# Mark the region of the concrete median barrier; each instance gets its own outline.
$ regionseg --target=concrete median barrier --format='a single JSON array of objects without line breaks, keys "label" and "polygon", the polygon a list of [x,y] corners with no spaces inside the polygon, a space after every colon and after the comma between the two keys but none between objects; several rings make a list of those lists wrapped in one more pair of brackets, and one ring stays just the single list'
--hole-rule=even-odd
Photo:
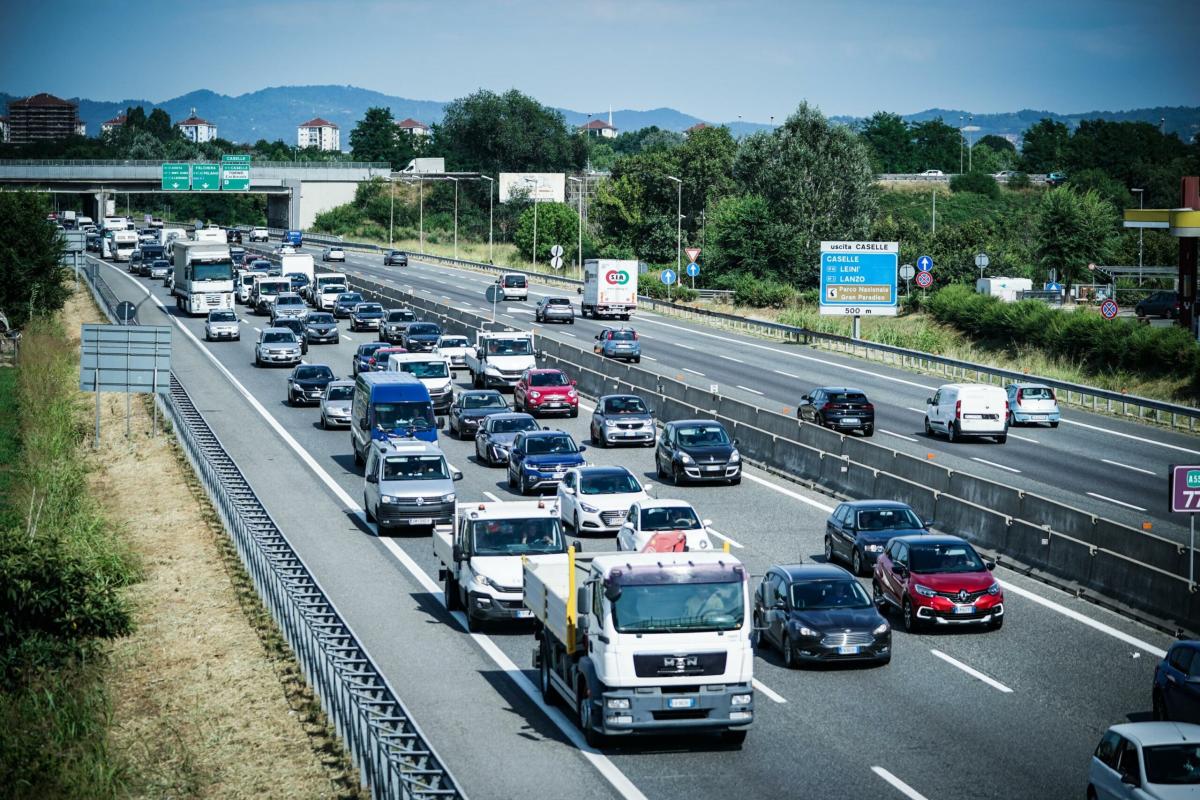
[{"label": "concrete median barrier", "polygon": [[732,438],[736,440],[739,452],[745,457],[766,463],[774,463],[776,456],[776,445],[777,437],[758,428],[737,422],[727,425],[728,432]]},{"label": "concrete median barrier", "polygon": [[1097,549],[1088,583],[1088,589],[1104,597],[1115,599],[1132,607],[1149,611],[1194,631],[1200,628],[1200,617],[1197,613],[1198,603],[1194,592],[1189,589],[1187,580],[1103,549]]},{"label": "concrete median barrier", "polygon": [[1068,580],[1085,588],[1090,585],[1092,572],[1098,548],[1072,537],[1051,533],[1049,560],[1051,565],[1047,570],[1058,577]]},{"label": "concrete median barrier", "polygon": [[1014,519],[1008,529],[1003,554],[1022,565],[1046,571],[1051,571],[1052,562],[1050,558],[1050,532],[1022,520]]},{"label": "concrete median barrier", "polygon": [[775,442],[774,460],[773,465],[789,474],[796,476],[811,482],[819,481],[822,464],[822,455],[821,451],[796,442],[781,438],[777,438]]},{"label": "concrete median barrier", "polygon": [[937,497],[936,504],[932,517],[935,529],[950,534],[962,537],[982,547],[1000,552],[1004,551],[1007,545],[1008,535],[1012,517],[997,513],[987,508],[941,492]]},{"label": "concrete median barrier", "polygon": [[923,520],[936,518],[937,493],[929,488],[884,471],[876,471],[872,499],[892,500],[908,504]]},{"label": "concrete median barrier", "polygon": [[1068,535],[1083,541],[1091,542],[1096,519],[1093,515],[1032,493],[1026,492],[1022,498],[1019,513],[1013,515],[1038,526],[1048,526],[1054,531]]},{"label": "concrete median barrier", "polygon": [[947,493],[1006,516],[1017,517],[1021,514],[1021,492],[1014,488],[959,472],[951,474]]},{"label": "concrete median barrier", "polygon": [[852,498],[868,498],[874,496],[875,480],[875,471],[862,465],[837,456],[827,454],[823,457],[819,482],[825,488],[838,494]]},{"label": "concrete median barrier", "polygon": [[1186,576],[1188,572],[1188,550],[1185,546],[1144,531],[1107,520],[1097,519],[1092,538],[1093,544],[1178,576]]},{"label": "concrete median barrier", "polygon": [[843,444],[844,436],[836,432],[810,423],[802,423],[797,426],[797,441],[831,454],[838,455],[843,455]]},{"label": "concrete median barrier", "polygon": [[953,471],[930,460],[918,458],[901,453],[895,453],[890,471],[910,481],[924,485],[936,491],[943,492],[948,491]]},{"label": "concrete median barrier", "polygon": [[760,415],[760,409],[745,403],[723,397],[718,400],[716,410],[718,415],[745,424],[766,429],[761,423],[767,415]]}]

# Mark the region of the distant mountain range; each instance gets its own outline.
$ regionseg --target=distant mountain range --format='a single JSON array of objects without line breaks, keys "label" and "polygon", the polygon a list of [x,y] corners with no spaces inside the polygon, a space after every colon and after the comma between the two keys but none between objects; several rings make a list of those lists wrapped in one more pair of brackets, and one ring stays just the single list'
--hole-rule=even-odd
[{"label": "distant mountain range", "polygon": [[[336,123],[342,130],[342,146],[349,149],[349,132],[370,106],[388,106],[397,120],[410,117],[429,124],[441,121],[446,102],[403,98],[353,86],[322,85],[274,87],[232,97],[203,89],[161,102],[138,99],[111,101],[70,98],[79,104],[81,118],[87,122],[89,135],[97,135],[101,123],[134,106],[165,109],[174,122],[188,117],[193,108],[199,116],[217,125],[221,137],[239,142],[280,139],[294,144],[297,125],[318,116]],[[1157,107],[1119,111],[1097,111],[1069,114],[1033,110],[975,115],[973,124],[980,128],[975,137],[992,134],[1016,137],[1041,118],[1048,117],[1076,126],[1081,120],[1098,118],[1116,121],[1147,121],[1189,140],[1200,131],[1200,107]],[[767,124],[744,121],[713,122],[668,107],[648,110],[613,110],[611,119],[620,132],[652,126],[681,132],[698,123],[726,124],[737,137],[770,128]],[[941,116],[948,124],[957,125],[960,116],[967,117],[967,112],[950,109],[931,109],[901,116],[908,121],[924,121]],[[590,119],[608,119],[608,110],[589,113],[559,108],[569,125],[582,125]],[[862,118],[835,115],[831,120],[845,124],[857,124]],[[0,93],[0,103],[5,104],[16,96]]]}]

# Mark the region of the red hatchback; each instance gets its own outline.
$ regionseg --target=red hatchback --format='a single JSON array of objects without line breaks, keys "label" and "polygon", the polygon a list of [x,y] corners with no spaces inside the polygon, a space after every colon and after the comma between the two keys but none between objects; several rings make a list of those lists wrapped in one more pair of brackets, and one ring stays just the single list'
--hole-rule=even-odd
[{"label": "red hatchback", "polygon": [[911,633],[926,625],[982,625],[998,630],[1003,624],[1004,594],[991,573],[995,562],[985,562],[968,542],[959,537],[940,535],[913,535],[892,538],[875,564],[872,586],[875,603],[882,611],[890,604],[902,612],[905,631]]},{"label": "red hatchback", "polygon": [[535,416],[546,413],[564,413],[571,417],[578,417],[578,394],[575,380],[568,379],[564,372],[557,369],[531,369],[525,371],[514,388],[514,411],[525,412]]}]

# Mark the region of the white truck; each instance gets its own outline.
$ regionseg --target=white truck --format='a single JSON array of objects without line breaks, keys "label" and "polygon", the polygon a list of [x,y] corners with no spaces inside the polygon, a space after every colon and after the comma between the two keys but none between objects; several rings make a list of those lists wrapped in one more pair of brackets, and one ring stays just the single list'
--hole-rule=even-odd
[{"label": "white truck", "polygon": [[189,314],[205,314],[213,310],[230,310],[234,308],[233,266],[228,245],[220,242],[193,241],[176,239],[171,244],[170,251],[173,264],[173,281],[171,291],[175,297],[177,308]]},{"label": "white truck", "polygon": [[433,531],[433,551],[440,564],[439,577],[443,582],[446,606],[450,610],[464,610],[470,631],[477,631],[484,622],[503,622],[533,618],[533,614],[523,603],[522,576],[522,560],[526,558],[535,563],[548,558],[562,558],[566,548],[556,505],[549,501],[459,503],[453,529],[438,528]]},{"label": "white truck", "polygon": [[453,373],[448,359],[440,354],[412,352],[391,354],[387,362],[389,371],[410,373],[424,384],[428,390],[435,413],[443,415],[447,414],[453,399]]},{"label": "white truck", "polygon": [[302,274],[311,282],[315,275],[315,267],[312,255],[307,253],[293,253],[280,255],[281,275],[286,276],[292,274]]},{"label": "white truck", "polygon": [[636,309],[637,304],[639,267],[637,260],[589,259],[584,262],[584,282],[581,304],[581,316],[594,318],[615,317],[626,321]]},{"label": "white truck", "polygon": [[227,233],[223,228],[216,227],[195,228],[193,235],[193,241],[212,242],[218,242],[224,244],[228,244]]},{"label": "white truck", "polygon": [[279,294],[291,292],[291,280],[283,277],[272,277],[260,274],[256,274],[250,291],[249,306],[260,314],[271,315],[274,302]]},{"label": "white truck", "polygon": [[132,230],[115,230],[112,234],[110,244],[110,252],[113,260],[118,262],[123,261],[129,261],[134,251],[139,246],[139,236],[137,232]]},{"label": "white truck", "polygon": [[557,695],[576,711],[588,744],[601,747],[609,736],[717,731],[735,745],[741,745],[754,718],[752,615],[747,569],[729,553],[612,553],[580,558],[570,549],[567,554],[523,564],[524,603],[537,621],[533,666],[539,670],[541,691],[548,704]]},{"label": "white truck", "polygon": [[513,387],[518,383],[523,372],[528,369],[536,368],[536,355],[533,332],[511,330],[502,332],[477,332],[475,347],[465,355],[465,366],[469,370],[474,388],[489,388],[493,386]]}]

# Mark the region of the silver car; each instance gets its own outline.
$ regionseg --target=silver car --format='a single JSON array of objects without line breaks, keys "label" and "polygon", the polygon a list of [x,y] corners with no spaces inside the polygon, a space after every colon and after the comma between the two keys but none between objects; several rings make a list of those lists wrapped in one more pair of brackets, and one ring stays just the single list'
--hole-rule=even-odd
[{"label": "silver car", "polygon": [[235,313],[229,310],[214,310],[209,312],[205,325],[205,341],[210,341],[223,339],[240,340],[240,327],[238,319]]},{"label": "silver car", "polygon": [[269,327],[262,330],[255,350],[256,366],[263,366],[269,364],[295,365],[302,361],[302,351],[300,341],[292,331],[285,328]]},{"label": "silver car", "polygon": [[337,380],[328,384],[320,404],[321,426],[324,430],[336,427],[350,427],[352,400],[355,382],[350,380]]},{"label": "silver car", "polygon": [[299,294],[288,292],[279,294],[276,298],[272,308],[272,321],[283,318],[287,318],[304,320],[309,309]]},{"label": "silver car", "polygon": [[1061,419],[1061,414],[1054,390],[1050,387],[1041,384],[1029,383],[1014,383],[1006,387],[1009,414],[1008,423],[1010,427],[1026,424],[1048,423],[1051,428],[1057,428]]},{"label": "silver car", "polygon": [[323,261],[328,262],[334,261],[343,262],[346,260],[345,252],[341,247],[333,246],[324,249],[322,257]]},{"label": "silver car", "polygon": [[368,453],[364,474],[364,508],[368,521],[376,521],[380,532],[392,527],[428,527],[453,524],[456,505],[456,493],[453,483],[463,477],[462,472],[450,466],[441,450],[431,443],[415,440],[385,441],[374,440]]}]

